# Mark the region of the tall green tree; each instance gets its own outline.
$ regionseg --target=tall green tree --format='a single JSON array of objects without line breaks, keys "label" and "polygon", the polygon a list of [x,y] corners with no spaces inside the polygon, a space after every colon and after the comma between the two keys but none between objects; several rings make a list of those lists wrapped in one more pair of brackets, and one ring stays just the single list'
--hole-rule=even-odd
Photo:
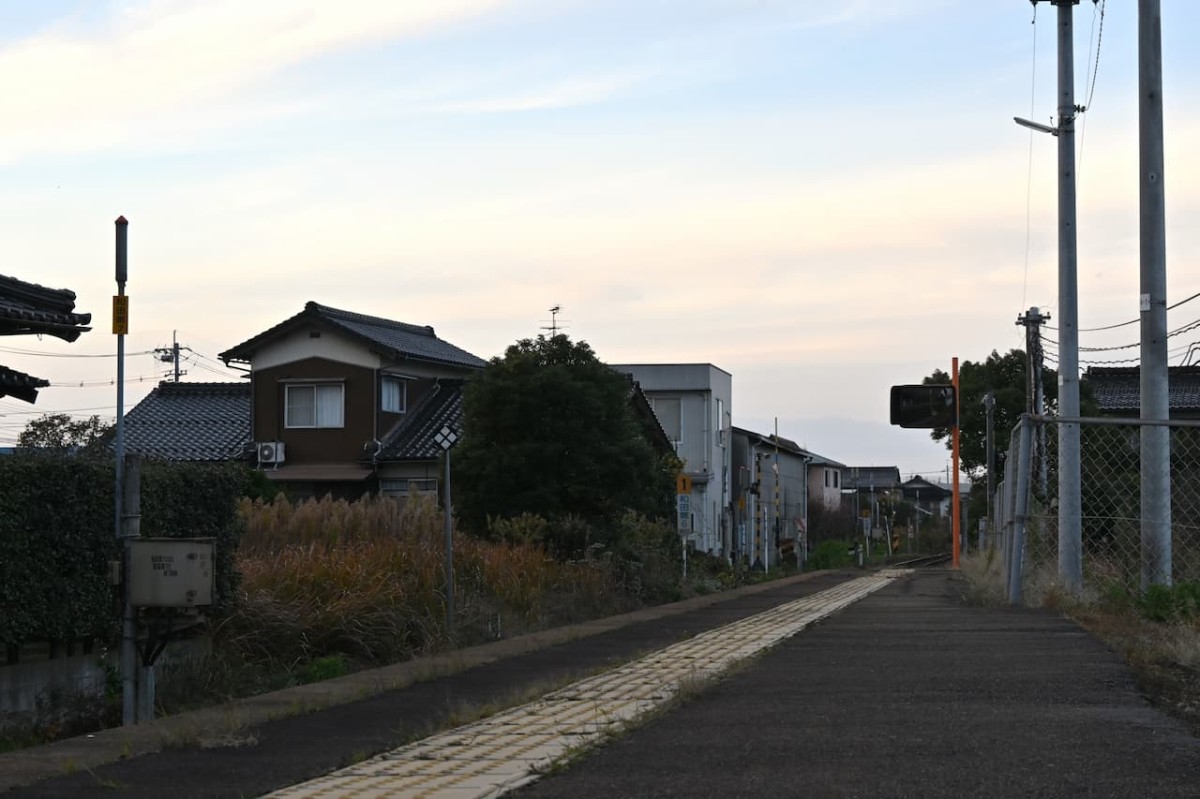
[{"label": "tall green tree", "polygon": [[27,423],[26,427],[18,434],[17,445],[23,448],[35,449],[57,453],[77,453],[92,457],[102,458],[108,455],[107,447],[115,435],[114,423],[104,422],[97,415],[78,419],[62,413],[44,415]]},{"label": "tall green tree", "polygon": [[[994,350],[983,362],[964,361],[959,368],[960,439],[962,469],[974,478],[982,478],[986,473],[986,409],[983,399],[990,389],[994,395],[994,433],[997,471],[1002,470],[1013,429],[1027,408],[1027,368],[1026,353],[1018,348],[1003,355]],[[1043,368],[1042,382],[1048,410],[1052,411],[1057,402],[1057,372]],[[923,379],[924,384],[951,384],[951,374],[938,370]],[[952,447],[950,428],[934,428],[930,436],[936,441],[944,441],[948,450]]]},{"label": "tall green tree", "polygon": [[461,521],[475,532],[486,532],[489,519],[510,519],[529,513],[553,520],[575,517],[602,530],[629,509],[653,518],[671,514],[676,459],[657,453],[641,431],[632,411],[629,380],[600,361],[586,342],[573,342],[564,334],[518,341],[471,379],[465,387],[463,437],[453,456],[456,484],[455,506]]}]

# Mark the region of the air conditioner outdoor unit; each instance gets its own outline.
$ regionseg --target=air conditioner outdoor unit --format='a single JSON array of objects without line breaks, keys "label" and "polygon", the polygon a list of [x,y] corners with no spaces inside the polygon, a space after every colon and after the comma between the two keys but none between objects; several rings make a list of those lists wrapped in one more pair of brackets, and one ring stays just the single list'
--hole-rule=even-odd
[{"label": "air conditioner outdoor unit", "polygon": [[285,458],[285,447],[283,442],[260,442],[256,444],[258,461],[261,464],[278,464],[284,462]]}]

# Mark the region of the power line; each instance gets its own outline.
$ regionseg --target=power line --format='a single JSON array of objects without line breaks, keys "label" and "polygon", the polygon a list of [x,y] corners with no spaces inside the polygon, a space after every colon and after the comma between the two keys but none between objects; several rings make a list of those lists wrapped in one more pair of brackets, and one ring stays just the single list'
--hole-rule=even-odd
[{"label": "power line", "polygon": [[[1034,141],[1033,132],[1031,128],[1029,136],[1028,163],[1027,172],[1027,207],[1026,220],[1027,224],[1025,248],[1023,287],[1021,305],[1025,305],[1027,295],[1031,242],[1032,210],[1032,183],[1034,152]],[[1034,116],[1036,96],[1037,38],[1037,6],[1034,2],[1032,24],[1033,36],[1031,78],[1030,119]]]},{"label": "power line", "polygon": [[[34,357],[90,359],[95,358],[116,358],[116,353],[89,354],[83,353],[51,353],[18,348],[0,347],[0,352]],[[128,356],[138,355],[153,354],[153,349],[141,352],[127,353]]]},{"label": "power line", "polygon": [[[1093,328],[1081,328],[1078,332],[1100,332],[1139,323],[1141,320],[1139,318],[1116,324]],[[1175,309],[1195,299],[1200,296],[1200,291],[1180,301],[1167,307],[1168,311]],[[1059,328],[1047,325],[1045,329],[1056,330]]]}]

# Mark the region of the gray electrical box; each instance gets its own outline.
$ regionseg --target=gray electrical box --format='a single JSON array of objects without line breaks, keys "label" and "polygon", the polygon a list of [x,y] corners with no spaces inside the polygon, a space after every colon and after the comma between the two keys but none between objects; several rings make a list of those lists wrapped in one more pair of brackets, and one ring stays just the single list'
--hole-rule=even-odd
[{"label": "gray electrical box", "polygon": [[139,538],[130,541],[130,602],[135,607],[159,607],[190,608],[212,604],[214,581],[214,540],[210,538]]}]

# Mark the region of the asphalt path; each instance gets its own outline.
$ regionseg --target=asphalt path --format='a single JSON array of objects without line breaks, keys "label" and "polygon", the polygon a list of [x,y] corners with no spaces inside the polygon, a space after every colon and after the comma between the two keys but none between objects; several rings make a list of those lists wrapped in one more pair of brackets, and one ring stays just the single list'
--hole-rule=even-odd
[{"label": "asphalt path", "polygon": [[961,599],[957,578],[944,571],[924,571],[897,582],[803,632],[670,711],[617,737],[512,794],[513,799],[646,797],[1195,797],[1200,796],[1200,742],[1179,723],[1152,707],[1138,691],[1129,669],[1116,654],[1071,622],[1049,611],[968,607]]},{"label": "asphalt path", "polygon": [[[33,797],[99,797],[127,799],[179,799],[256,796],[313,778],[414,740],[478,711],[528,699],[537,693],[610,667],[708,630],[761,612],[798,597],[809,595],[862,575],[856,570],[811,574],[680,604],[648,609],[623,619],[580,625],[578,633],[558,637],[559,642],[530,651],[518,642],[501,642],[482,648],[490,651],[479,666],[309,713],[231,728],[218,712],[204,714],[207,730],[195,730],[160,751],[122,759],[120,731],[111,731],[103,740],[71,741],[0,756],[0,784],[22,782],[0,794],[5,799]],[[108,747],[112,762],[92,766],[78,765],[90,747]],[[299,699],[267,696],[260,703],[284,711]],[[343,678],[367,689],[373,679],[369,672]],[[289,691],[321,691],[320,684]],[[35,781],[16,774],[39,774]],[[595,634],[593,629],[613,627]]]}]

